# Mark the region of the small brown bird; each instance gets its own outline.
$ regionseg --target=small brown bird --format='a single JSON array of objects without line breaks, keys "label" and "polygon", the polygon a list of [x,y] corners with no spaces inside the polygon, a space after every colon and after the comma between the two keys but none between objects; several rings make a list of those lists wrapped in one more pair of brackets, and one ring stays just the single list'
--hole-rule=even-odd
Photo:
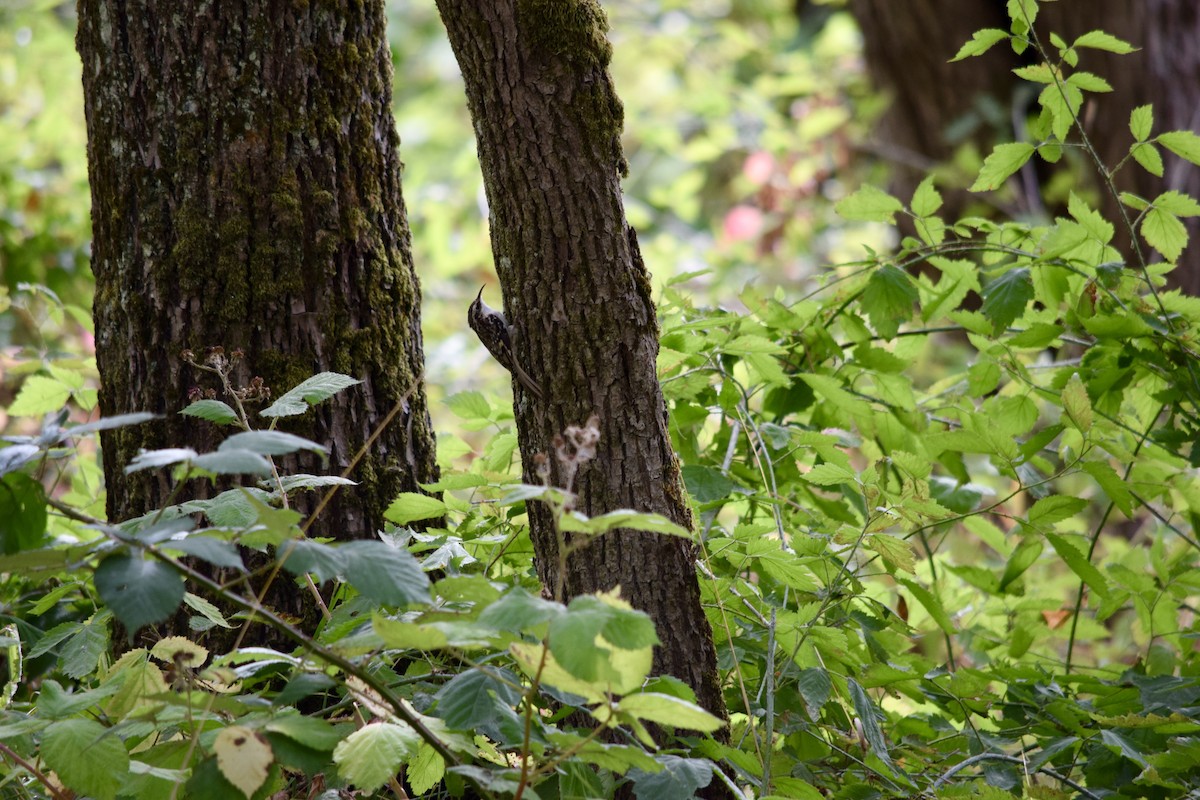
[{"label": "small brown bird", "polygon": [[535,396],[540,402],[543,398],[543,392],[538,384],[516,361],[512,341],[512,329],[502,312],[488,306],[482,299],[483,286],[469,308],[468,313],[468,324],[493,357],[513,375],[521,385]]}]

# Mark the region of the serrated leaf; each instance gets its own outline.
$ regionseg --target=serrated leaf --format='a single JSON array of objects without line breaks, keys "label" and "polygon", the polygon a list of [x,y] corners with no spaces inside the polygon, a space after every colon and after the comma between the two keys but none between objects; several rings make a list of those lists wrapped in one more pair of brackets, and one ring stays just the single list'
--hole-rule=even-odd
[{"label": "serrated leaf", "polygon": [[692,532],[659,514],[637,512],[629,509],[620,509],[590,519],[577,512],[564,515],[560,521],[561,529],[568,532],[582,532],[597,534],[620,528],[644,531],[686,538],[691,538]]},{"label": "serrated leaf", "polygon": [[711,783],[713,776],[713,768],[709,760],[686,758],[670,755],[657,755],[654,760],[662,767],[659,772],[646,772],[639,769],[632,769],[628,774],[632,781],[634,793],[637,800],[689,800],[694,797],[697,791]]},{"label": "serrated leaf", "polygon": [[195,458],[199,454],[189,448],[169,448],[151,451],[143,451],[133,458],[125,470],[127,474],[142,470],[168,466]]},{"label": "serrated leaf", "polygon": [[680,729],[710,732],[723,727],[726,723],[695,704],[670,695],[648,692],[624,696],[617,706],[618,710],[640,719]]},{"label": "serrated leaf", "polygon": [[884,534],[873,534],[865,539],[864,546],[868,549],[877,552],[887,564],[895,568],[915,575],[915,557],[910,544],[902,539]]},{"label": "serrated leaf", "polygon": [[1051,526],[1060,521],[1071,518],[1088,506],[1087,502],[1081,498],[1058,495],[1054,495],[1040,499],[1032,506],[1028,513],[1029,524],[1042,527]]},{"label": "serrated leaf", "polygon": [[1005,330],[1019,317],[1024,313],[1027,303],[1034,298],[1034,289],[1029,268],[1022,267],[1009,270],[1000,276],[988,282],[983,291],[984,301],[980,310],[993,324],[997,332]]},{"label": "serrated leaf", "polygon": [[1076,38],[1072,45],[1073,48],[1086,47],[1103,50],[1119,54],[1126,54],[1132,52],[1136,49],[1127,42],[1101,30],[1095,30],[1086,33]]},{"label": "serrated leaf", "polygon": [[416,751],[420,741],[418,734],[409,726],[399,722],[373,722],[364,726],[341,741],[334,750],[333,757],[341,775],[363,791],[370,793],[383,786]]},{"label": "serrated leaf", "polygon": [[1154,140],[1180,157],[1194,164],[1200,165],[1200,136],[1189,130],[1180,130],[1162,133]]},{"label": "serrated leaf", "polygon": [[278,398],[271,406],[259,412],[262,416],[270,418],[296,415],[305,413],[310,407],[324,401],[340,391],[362,382],[348,376],[331,372],[323,372],[304,381]]},{"label": "serrated leaf", "polygon": [[897,578],[897,582],[909,590],[943,632],[951,636],[957,633],[952,620],[938,597],[925,587],[913,581],[902,578]]},{"label": "serrated leaf", "polygon": [[1200,216],[1200,203],[1190,196],[1181,192],[1172,190],[1160,194],[1153,202],[1154,206],[1174,215],[1182,217]]},{"label": "serrated leaf", "polygon": [[1099,93],[1109,92],[1113,91],[1112,85],[1102,78],[1086,71],[1080,71],[1071,74],[1067,79],[1068,83],[1081,89],[1081,90]]},{"label": "serrated leaf", "polygon": [[363,595],[378,604],[403,606],[413,603],[428,603],[429,599],[430,582],[417,561],[407,550],[398,549],[379,541],[353,541],[343,543],[338,549],[343,559],[345,573],[343,577]]},{"label": "serrated leaf", "polygon": [[32,375],[26,378],[14,400],[7,410],[8,415],[13,417],[38,416],[59,410],[65,405],[71,394],[71,387],[55,379],[40,375]]},{"label": "serrated leaf", "polygon": [[1149,138],[1152,129],[1153,119],[1153,104],[1147,104],[1135,108],[1131,113],[1129,126],[1132,134],[1136,141],[1144,141]]},{"label": "serrated leaf", "polygon": [[54,770],[65,785],[79,794],[92,796],[98,800],[114,800],[117,790],[125,783],[129,770],[129,756],[118,735],[94,720],[86,719],[68,719],[53,723],[47,728],[42,737],[41,754],[50,768]]},{"label": "serrated leaf", "polygon": [[1125,481],[1106,463],[1093,461],[1081,463],[1081,468],[1087,473],[1093,477],[1111,501],[1130,519],[1133,515],[1133,498]]},{"label": "serrated leaf", "polygon": [[874,271],[868,280],[861,299],[862,305],[869,317],[873,326],[880,335],[889,338],[895,336],[901,323],[907,321],[912,317],[914,305],[920,296],[910,275],[896,266],[889,264]]},{"label": "serrated leaf", "polygon": [[443,501],[420,493],[403,492],[385,509],[384,518],[398,525],[406,525],[412,522],[441,517],[445,515],[447,508]]},{"label": "serrated leaf", "polygon": [[942,205],[942,198],[934,185],[934,176],[929,175],[920,182],[914,192],[910,205],[912,213],[919,217],[927,217],[937,212]]},{"label": "serrated leaf", "polygon": [[227,438],[218,448],[218,452],[244,450],[263,455],[281,455],[303,450],[322,453],[328,453],[328,448],[302,437],[280,431],[268,430],[260,430],[237,433]]},{"label": "serrated leaf", "polygon": [[428,792],[442,780],[445,774],[445,762],[441,755],[428,743],[422,742],[415,757],[409,763],[406,770],[406,778],[414,793],[418,796],[426,796]]},{"label": "serrated leaf", "polygon": [[857,476],[851,469],[830,463],[824,463],[814,467],[802,476],[807,482],[823,486],[830,486],[845,483],[853,485],[857,483]]},{"label": "serrated leaf", "polygon": [[903,211],[903,204],[896,198],[876,187],[870,185],[866,185],[841,200],[835,206],[836,212],[845,219],[856,221],[895,223],[895,213]]},{"label": "serrated leaf", "polygon": [[493,409],[487,397],[481,393],[476,391],[458,392],[445,399],[445,404],[453,414],[466,421],[491,421],[493,414]]},{"label": "serrated leaf", "polygon": [[1088,561],[1085,555],[1079,550],[1066,538],[1053,533],[1045,533],[1046,538],[1058,554],[1073,572],[1090,588],[1101,596],[1107,596],[1109,592],[1108,583],[1098,569]]},{"label": "serrated leaf", "polygon": [[101,598],[125,626],[131,635],[144,626],[165,620],[178,608],[184,597],[185,589],[182,578],[173,570],[162,562],[146,559],[136,554],[113,554],[104,559],[95,570],[94,581]]},{"label": "serrated leaf", "polygon": [[470,731],[496,721],[498,716],[508,717],[510,722],[517,719],[513,708],[520,701],[519,680],[509,671],[497,668],[472,668],[456,675],[439,689],[435,696],[437,701],[436,714],[452,729]]},{"label": "serrated leaf", "polygon": [[1023,143],[998,144],[986,158],[977,178],[970,188],[970,191],[991,191],[1000,187],[1006,179],[1022,167],[1034,153],[1036,149],[1033,144]]},{"label": "serrated leaf", "polygon": [[219,475],[238,475],[242,474],[263,475],[269,475],[272,471],[271,464],[262,456],[257,453],[247,450],[229,449],[198,455],[191,459],[191,466]]},{"label": "serrated leaf", "polygon": [[158,415],[146,412],[134,412],[136,413],[123,414],[106,417],[90,422],[66,428],[62,432],[63,438],[84,436],[99,431],[108,430],[140,424],[157,418]]},{"label": "serrated leaf", "polygon": [[737,484],[717,469],[701,465],[685,465],[682,469],[683,478],[688,491],[697,503],[703,504],[726,498],[737,488]]},{"label": "serrated leaf", "polygon": [[249,799],[266,782],[274,755],[269,743],[255,731],[241,726],[229,726],[219,731],[211,747],[216,756],[218,768],[227,780]]},{"label": "serrated leaf", "polygon": [[48,520],[47,501],[43,484],[24,473],[15,472],[5,475],[0,481],[0,552],[9,555],[41,547],[45,541]]},{"label": "serrated leaf", "polygon": [[1134,159],[1138,163],[1150,173],[1158,177],[1162,177],[1164,168],[1162,158],[1157,149],[1151,144],[1143,142],[1135,144],[1131,147],[1131,153]]},{"label": "serrated leaf", "polygon": [[850,692],[851,700],[858,718],[862,725],[863,733],[870,748],[875,754],[886,763],[891,764],[887,741],[880,727],[875,705],[860,684],[853,679],[847,679],[847,684]]},{"label": "serrated leaf", "polygon": [[996,44],[1010,38],[1010,34],[1005,30],[990,28],[974,31],[971,40],[965,43],[951,60],[951,62],[962,60],[969,57],[980,56]]},{"label": "serrated leaf", "polygon": [[237,424],[239,420],[235,411],[224,402],[212,399],[203,399],[194,402],[182,410],[181,414],[207,420],[219,424]]},{"label": "serrated leaf", "polygon": [[1174,263],[1179,257],[1187,243],[1188,237],[1185,225],[1174,215],[1160,208],[1152,208],[1144,214],[1140,230],[1145,240],[1169,262]]},{"label": "serrated leaf", "polygon": [[832,691],[832,681],[827,670],[819,667],[803,669],[797,677],[797,687],[812,717],[817,718],[821,709],[830,698]]},{"label": "serrated leaf", "polygon": [[1093,423],[1093,415],[1091,402],[1086,389],[1078,373],[1073,373],[1062,391],[1062,398],[1063,406],[1070,420],[1078,430],[1084,433],[1089,431]]},{"label": "serrated leaf", "polygon": [[487,606],[477,619],[478,624],[500,631],[521,632],[545,623],[565,612],[565,608],[561,605],[530,594],[518,585],[508,591],[498,600]]}]

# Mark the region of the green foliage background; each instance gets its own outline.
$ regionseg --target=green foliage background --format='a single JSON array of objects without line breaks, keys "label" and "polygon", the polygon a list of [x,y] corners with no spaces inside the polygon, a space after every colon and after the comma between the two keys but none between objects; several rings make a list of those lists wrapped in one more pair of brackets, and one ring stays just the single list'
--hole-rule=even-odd
[{"label": "green foliage background", "polygon": [[[1156,170],[1162,148],[1200,163],[1200,135],[1155,130],[1149,106],[1129,119],[1130,155],[1119,165],[1097,164],[1076,120],[1088,96],[1108,85],[1087,71],[1088,51],[1125,49],[1118,31],[1032,41],[1033,0],[1010,0],[1011,30],[978,32],[959,57],[998,47],[1039,50],[1045,60],[1020,72],[1043,89],[1025,141],[1003,144],[983,160],[968,150],[903,199],[871,186],[884,176],[855,149],[879,105],[863,85],[855,26],[843,12],[802,30],[785,2],[611,2],[615,78],[626,107],[629,212],[661,291],[661,377],[700,530],[691,534],[633,509],[589,521],[571,512],[562,489],[520,485],[505,382],[461,324],[468,299],[491,274],[480,183],[457,71],[431,5],[397,1],[390,8],[406,195],[424,289],[428,364],[445,478],[426,495],[397,497],[381,541],[334,544],[308,540],[284,497],[337,484],[331,476],[270,476],[272,455],[322,445],[269,431],[270,422],[354,388],[352,377],[319,374],[263,409],[208,399],[183,410],[232,433],[215,453],[169,450],[143,454],[130,468],[245,476],[246,490],[179,504],[117,527],[106,525],[93,435],[100,426],[138,423],[138,418],[94,421],[96,368],[89,354],[86,160],[70,11],[33,5],[0,14],[0,262],[4,270],[4,422],[0,631],[6,651],[0,727],[0,790],[21,797],[64,796],[58,784],[92,797],[265,796],[322,780],[385,794],[397,772],[412,793],[604,798],[627,780],[638,795],[685,798],[716,779],[764,797],[1191,797],[1200,794],[1200,685],[1197,658],[1200,367],[1196,342],[1200,300],[1163,290],[1162,278],[1187,242],[1178,218],[1200,213],[1197,201],[1174,192],[1125,199],[1126,219],[1105,221],[1081,171]],[[716,725],[677,680],[646,677],[654,630],[615,596],[544,599],[535,578],[523,511],[526,501],[550,502],[562,529],[597,535],[615,526],[696,537],[706,610],[715,631],[731,716],[728,743],[702,734]],[[179,560],[185,555],[236,571],[243,566],[237,544],[274,552],[301,592],[332,581],[338,588],[320,631],[295,631],[231,587],[220,588]],[[294,638],[298,650],[210,653],[181,637],[110,656],[112,623],[150,627],[185,604],[195,630],[243,624],[205,599],[206,591]],[[1006,180],[1032,158],[1060,168],[1063,209],[1056,219],[940,218],[941,191],[953,186],[1004,193]],[[1116,225],[1139,232],[1133,253],[1112,247]],[[445,516],[450,527],[414,534],[407,522]],[[682,729],[659,748],[646,724]]]}]

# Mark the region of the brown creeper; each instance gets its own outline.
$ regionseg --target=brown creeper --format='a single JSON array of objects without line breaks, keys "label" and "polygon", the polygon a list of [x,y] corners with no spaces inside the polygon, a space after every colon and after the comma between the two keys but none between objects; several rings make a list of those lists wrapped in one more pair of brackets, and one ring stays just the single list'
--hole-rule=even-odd
[{"label": "brown creeper", "polygon": [[530,392],[540,401],[544,397],[541,388],[516,361],[512,341],[512,330],[503,313],[488,306],[482,299],[482,287],[480,293],[470,306],[468,312],[468,323],[493,357],[503,366]]}]

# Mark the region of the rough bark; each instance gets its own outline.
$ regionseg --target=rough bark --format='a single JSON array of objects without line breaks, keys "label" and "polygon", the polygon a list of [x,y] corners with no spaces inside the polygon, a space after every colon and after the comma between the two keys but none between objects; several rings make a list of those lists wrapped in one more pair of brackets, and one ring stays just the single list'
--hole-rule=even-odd
[{"label": "rough bark", "polygon": [[[246,353],[238,383],[260,375],[276,396],[321,370],[346,373],[364,382],[281,427],[330,447],[328,464],[312,453],[278,459],[281,472],[340,473],[397,402],[404,407],[351,475],[361,487],[341,492],[310,532],[342,539],[369,536],[382,524],[382,511],[395,495],[435,476],[434,445],[423,388],[419,296],[401,190],[398,140],[390,107],[391,71],[382,1],[309,4],[79,0],[77,45],[83,64],[94,231],[95,317],[103,415],[149,410],[163,416],[153,424],[106,433],[102,438],[109,518],[121,521],[160,506],[171,498],[167,471],[122,472],[138,449],[189,446],[204,452],[226,435],[210,423],[179,415],[193,386],[216,387],[213,378],[186,364],[180,354],[218,346]],[[275,598],[286,613],[304,614],[303,597],[286,584]],[[301,511],[310,510],[317,496],[297,497]],[[206,490],[199,482],[188,485],[184,498]]]},{"label": "rough bark", "polygon": [[[607,68],[610,52],[603,12],[594,0],[439,0],[438,4],[465,79],[489,205],[492,246],[509,319],[518,328],[517,354],[547,393],[542,405],[518,388],[517,421],[526,481],[538,483],[534,456],[547,453],[554,485],[568,482],[552,448],[556,434],[597,414],[601,435],[596,456],[573,481],[580,511],[593,516],[622,507],[660,513],[689,528],[693,521],[667,430],[665,406],[655,369],[659,335],[648,275],[624,212],[619,180],[625,168],[619,140],[623,113]],[[656,651],[654,669],[686,681],[706,709],[724,716],[711,630],[701,608],[691,542],[634,531],[617,531],[601,537],[569,559],[563,580],[567,597],[620,585],[624,597],[654,618],[662,644]],[[555,588],[559,577],[556,537],[548,509],[535,503],[530,516],[539,574],[546,587]]]},{"label": "rough bark", "polygon": [[[905,199],[933,165],[949,157],[957,141],[946,136],[965,115],[987,108],[1008,111],[1020,82],[1010,71],[1022,61],[1007,48],[999,45],[983,57],[947,63],[974,31],[983,28],[1009,28],[1003,4],[992,0],[851,0],[851,7],[863,32],[868,69],[876,85],[894,97],[880,128],[883,154],[897,164],[892,188]],[[1196,130],[1200,121],[1200,53],[1194,45],[1200,34],[1200,8],[1191,0],[1149,0],[1141,4],[1123,0],[1066,0],[1042,5],[1036,28],[1047,47],[1049,31],[1057,32],[1069,42],[1082,33],[1100,28],[1129,41],[1141,51],[1120,56],[1096,50],[1082,50],[1079,68],[1099,75],[1113,84],[1113,93],[1091,95],[1084,112],[1084,127],[1106,165],[1113,168],[1127,153],[1131,140],[1128,124],[1131,109],[1152,102],[1156,118],[1155,133],[1178,129]],[[1128,164],[1116,176],[1117,188],[1151,198],[1168,189],[1200,194],[1200,170],[1167,153],[1164,179],[1152,176],[1136,164]],[[1185,220],[1194,243],[1185,251],[1171,277],[1172,283],[1193,293],[1200,293],[1200,219]],[[1013,139],[1012,119],[995,118],[1006,127],[978,126],[970,136],[985,153],[994,142]],[[1120,221],[1122,211],[1110,193],[1100,192],[1101,211],[1111,220]],[[947,216],[960,214],[969,200],[966,194],[947,195]],[[1120,224],[1118,245],[1128,252],[1129,242]]]}]

